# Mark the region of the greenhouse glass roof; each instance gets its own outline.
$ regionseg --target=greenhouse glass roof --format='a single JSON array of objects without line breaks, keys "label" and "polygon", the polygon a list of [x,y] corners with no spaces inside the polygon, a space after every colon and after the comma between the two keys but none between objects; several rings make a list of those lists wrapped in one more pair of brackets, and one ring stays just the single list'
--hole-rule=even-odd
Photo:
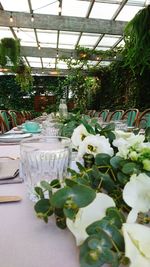
[{"label": "greenhouse glass roof", "polygon": [[[67,66],[64,61],[60,60],[61,55],[67,58],[75,57],[75,50],[77,46],[88,48],[95,50],[108,50],[124,44],[123,37],[123,30],[127,22],[131,20],[140,9],[150,4],[150,0],[67,0],[41,0],[0,0],[0,39],[7,37],[11,37],[20,39],[21,49],[21,55],[32,69],[33,74],[54,75],[67,75]],[[95,61],[91,61],[91,65],[108,65],[112,61],[98,59]]]}]

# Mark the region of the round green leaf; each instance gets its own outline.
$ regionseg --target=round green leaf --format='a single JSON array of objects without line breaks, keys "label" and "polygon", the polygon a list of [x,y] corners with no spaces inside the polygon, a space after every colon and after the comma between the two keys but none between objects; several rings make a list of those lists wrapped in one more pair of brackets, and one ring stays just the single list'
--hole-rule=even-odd
[{"label": "round green leaf", "polygon": [[138,165],[135,163],[132,162],[124,164],[123,169],[122,167],[122,172],[126,174],[129,174],[130,175],[138,172],[139,170]]},{"label": "round green leaf", "polygon": [[108,154],[102,153],[100,153],[96,155],[95,160],[95,164],[99,166],[106,166],[104,165],[109,166],[110,164],[110,156]]},{"label": "round green leaf", "polygon": [[38,213],[43,213],[44,214],[48,212],[51,208],[50,202],[49,199],[43,199],[39,200],[35,205],[34,208],[37,214]]}]

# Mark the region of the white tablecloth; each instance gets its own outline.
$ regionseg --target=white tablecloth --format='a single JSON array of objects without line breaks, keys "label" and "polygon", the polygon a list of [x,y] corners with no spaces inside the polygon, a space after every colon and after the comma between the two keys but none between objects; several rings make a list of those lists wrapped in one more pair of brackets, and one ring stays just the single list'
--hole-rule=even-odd
[{"label": "white tablecloth", "polygon": [[[24,183],[20,184],[16,184],[0,185],[0,195],[18,195],[22,197],[22,201],[13,203],[0,203],[0,267],[79,267],[79,251],[75,244],[75,240],[71,233],[67,230],[61,230],[55,225],[55,221],[51,218],[48,224],[46,224],[41,220],[37,218],[33,208],[33,203],[27,199],[26,192],[26,188]],[[11,146],[0,146],[0,156],[8,156],[17,157],[19,154],[19,145],[13,145]]]}]

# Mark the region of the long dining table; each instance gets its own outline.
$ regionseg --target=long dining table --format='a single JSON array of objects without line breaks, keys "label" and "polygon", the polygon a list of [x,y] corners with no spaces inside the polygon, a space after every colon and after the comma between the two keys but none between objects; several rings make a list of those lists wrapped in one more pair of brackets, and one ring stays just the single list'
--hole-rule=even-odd
[{"label": "long dining table", "polygon": [[[18,202],[4,203],[0,203],[0,267],[75,267],[79,267],[79,250],[76,246],[74,237],[68,229],[62,230],[57,227],[55,223],[55,219],[51,217],[47,224],[42,220],[37,218],[34,209],[34,203],[28,199],[26,191],[26,186],[24,182],[20,183],[10,184],[0,184],[0,196],[19,196],[23,199]],[[0,145],[0,157],[13,157],[15,158],[20,156],[20,145]]]}]

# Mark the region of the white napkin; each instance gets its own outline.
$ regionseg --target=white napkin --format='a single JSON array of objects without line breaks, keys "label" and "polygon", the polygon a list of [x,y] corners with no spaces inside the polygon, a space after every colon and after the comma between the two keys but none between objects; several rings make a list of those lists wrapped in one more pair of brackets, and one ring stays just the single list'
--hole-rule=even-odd
[{"label": "white napkin", "polygon": [[9,178],[8,179],[14,176],[16,172],[19,168],[19,160],[10,160],[8,161],[0,162],[0,181],[1,179],[5,179]]},{"label": "white napkin", "polygon": [[[16,171],[19,169],[19,159],[15,159],[17,160],[9,160],[1,161],[0,164],[0,184],[6,184],[19,183],[23,182],[23,179],[18,176],[20,175],[15,176]],[[12,178],[14,179],[9,179]]]}]

